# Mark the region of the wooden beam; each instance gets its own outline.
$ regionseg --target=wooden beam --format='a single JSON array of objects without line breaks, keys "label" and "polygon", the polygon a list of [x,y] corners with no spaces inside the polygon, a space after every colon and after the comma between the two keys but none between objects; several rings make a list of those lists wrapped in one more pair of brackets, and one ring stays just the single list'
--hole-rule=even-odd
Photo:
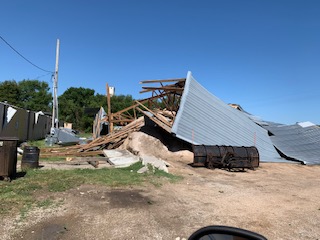
[{"label": "wooden beam", "polygon": [[109,132],[112,132],[113,130],[112,116],[111,109],[110,93],[110,91],[109,87],[108,83],[106,84],[107,98],[108,112],[109,128]]},{"label": "wooden beam", "polygon": [[155,90],[163,90],[178,91],[183,91],[184,89],[185,88],[171,87],[164,86],[162,87],[142,87],[142,89]]},{"label": "wooden beam", "polygon": [[149,83],[157,83],[161,82],[159,83],[166,82],[177,82],[186,81],[186,78],[179,78],[175,79],[171,79],[157,80],[148,80],[140,81],[140,84]]},{"label": "wooden beam", "polygon": [[[137,100],[137,102],[142,103],[142,104],[148,101],[151,101],[162,97],[168,95],[166,94],[171,94],[169,93],[164,93],[162,94],[148,98],[143,99],[139,100]],[[118,115],[127,111],[135,108],[136,107],[140,105],[136,103],[135,104],[131,106],[117,112],[112,115]]]},{"label": "wooden beam", "polygon": [[111,122],[115,123],[124,122],[132,122],[136,120],[134,119],[123,119],[115,120],[115,119]]},{"label": "wooden beam", "polygon": [[[151,116],[147,115],[148,117],[153,119],[155,118],[161,122],[161,123],[166,125],[171,128],[172,127],[170,123],[167,121],[166,117],[165,117],[161,115],[156,113],[149,109],[145,106],[141,104],[139,105],[154,116],[155,117],[149,117]],[[144,115],[146,115],[145,113]]]},{"label": "wooden beam", "polygon": [[[182,92],[184,88],[173,88],[173,90],[165,90],[167,91],[171,91],[169,92],[164,93],[164,95],[172,93],[175,93]],[[146,89],[145,89],[139,92],[140,94],[143,93],[149,92],[157,90],[164,90],[159,88],[153,89],[146,87],[144,88],[148,88]],[[176,89],[181,89],[181,90],[177,92]]]},{"label": "wooden beam", "polygon": [[106,161],[109,159],[105,157],[69,157],[65,160],[68,162],[82,162],[97,161]]},{"label": "wooden beam", "polygon": [[101,150],[96,150],[98,151],[82,152],[73,151],[67,152],[57,152],[47,153],[41,154],[41,151],[40,153],[40,157],[45,157],[62,156],[94,156],[98,155],[103,154],[103,151]]},{"label": "wooden beam", "polygon": [[136,109],[142,113],[152,121],[158,125],[160,127],[169,133],[171,133],[171,127],[168,126],[159,120],[155,117],[152,117],[146,114],[143,110],[138,107]]},{"label": "wooden beam", "polygon": [[[137,106],[139,105],[137,104],[135,104],[131,106],[119,111],[115,113],[114,114],[114,115],[118,115],[122,113],[127,112],[127,111],[132,109],[136,107]],[[148,102],[147,98],[146,100],[142,100],[142,103],[146,102],[147,100]]]}]

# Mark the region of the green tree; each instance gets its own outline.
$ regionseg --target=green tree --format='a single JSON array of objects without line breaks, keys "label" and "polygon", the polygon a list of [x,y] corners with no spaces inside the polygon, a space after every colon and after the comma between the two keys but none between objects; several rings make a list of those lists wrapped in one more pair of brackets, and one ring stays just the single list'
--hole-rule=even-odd
[{"label": "green tree", "polygon": [[12,80],[11,81],[7,80],[0,83],[0,101],[10,103],[8,104],[19,106],[19,96],[20,94],[19,87],[16,81]]},{"label": "green tree", "polygon": [[26,109],[37,111],[50,111],[51,107],[52,94],[49,92],[50,88],[49,89],[48,83],[36,80],[23,80],[18,83],[19,87],[20,93],[19,99],[23,108]]},{"label": "green tree", "polygon": [[95,96],[95,100],[96,106],[94,107],[100,107],[102,106],[107,112],[107,99],[105,95],[97,93]]},{"label": "green tree", "polygon": [[[78,88],[71,87],[64,92],[58,99],[59,105],[59,118],[64,121],[73,123],[73,128],[79,130],[92,131],[92,127],[94,116],[90,116],[85,113],[85,108],[97,108],[97,112],[102,105],[107,112],[107,100],[105,95],[99,94],[95,94],[95,91],[93,89],[83,88],[82,87]],[[131,95],[114,95],[111,99],[111,109],[113,113],[114,113],[132,105],[134,101]]]},{"label": "green tree", "polygon": [[[135,100],[133,98],[131,95],[114,95],[110,98],[111,108],[111,112],[114,113],[115,113],[128,107],[133,105]],[[100,94],[96,94],[94,98],[95,106],[96,107],[101,107],[101,106],[106,110],[104,111],[108,111],[107,102],[107,97],[104,95]]]},{"label": "green tree", "polygon": [[[115,95],[110,98],[111,105],[111,111],[112,113],[116,113],[117,112],[133,105],[134,101],[133,97],[130,95]],[[107,112],[107,109],[106,110]]]},{"label": "green tree", "polygon": [[96,107],[95,96],[95,92],[93,89],[83,88],[82,87],[78,88],[71,87],[66,90],[58,99],[59,105],[59,118],[64,121],[73,123],[73,128],[80,130],[87,130],[92,127],[92,123],[93,119],[91,118],[87,118],[84,113],[84,107]]},{"label": "green tree", "polygon": [[10,81],[5,81],[0,83],[0,101],[6,101],[10,104],[26,109],[36,111],[49,111],[51,108],[51,104],[52,96],[50,92],[49,93],[50,87],[49,89],[48,83],[36,80],[23,80],[17,83],[16,81],[12,80]]}]

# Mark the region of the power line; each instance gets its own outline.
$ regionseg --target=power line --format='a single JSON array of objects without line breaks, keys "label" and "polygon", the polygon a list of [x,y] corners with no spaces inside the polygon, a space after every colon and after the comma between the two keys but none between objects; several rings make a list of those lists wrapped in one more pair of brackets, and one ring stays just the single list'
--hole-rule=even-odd
[{"label": "power line", "polygon": [[15,52],[26,61],[35,67],[45,72],[52,73],[54,72],[50,71],[49,71],[42,68],[33,63],[25,57],[20,53],[12,46],[0,35],[0,39],[5,43]]},{"label": "power line", "polygon": [[52,74],[52,77],[54,73],[50,72],[47,73],[39,76],[38,76],[35,78],[33,79],[39,80],[39,79],[49,75],[50,74]]}]

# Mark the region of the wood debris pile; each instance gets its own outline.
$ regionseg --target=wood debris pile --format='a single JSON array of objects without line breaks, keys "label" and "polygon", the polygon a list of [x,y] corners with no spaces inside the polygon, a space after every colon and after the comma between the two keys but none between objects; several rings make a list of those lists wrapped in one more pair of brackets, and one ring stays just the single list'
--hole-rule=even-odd
[{"label": "wood debris pile", "polygon": [[142,104],[139,104],[140,107],[136,107],[137,110],[143,114],[144,114],[145,117],[149,119],[153,122],[158,126],[162,128],[169,133],[171,133],[171,129],[173,125],[174,120],[177,112],[165,110],[151,110]]},{"label": "wood debris pile", "polygon": [[[124,109],[116,113],[112,113],[109,111],[106,117],[102,118],[102,111],[95,121],[93,135],[94,140],[87,144],[68,147],[43,149],[40,153],[41,157],[64,156],[76,156],[81,157],[102,155],[102,149],[116,149],[123,143],[130,133],[138,131],[143,127],[145,123],[144,119],[151,120],[156,125],[160,127],[169,133],[171,133],[171,129],[173,125],[180,102],[186,78],[181,79],[151,80],[140,82],[144,84],[160,83],[161,87],[143,87],[143,91],[140,93],[152,92],[152,97],[142,100],[137,101],[130,107]],[[104,136],[100,136],[100,124],[103,122],[109,123],[110,133]],[[113,126],[114,124],[121,125],[121,124],[125,125],[119,130],[114,130]],[[137,118],[136,111],[140,112],[144,117]],[[173,84],[164,86],[163,84],[168,82],[173,82]],[[108,102],[110,102],[110,97],[108,92]]]},{"label": "wood debris pile", "polygon": [[41,157],[64,156],[95,156],[101,154],[103,149],[114,149],[120,146],[128,136],[130,133],[141,130],[139,129],[144,126],[144,120],[142,116],[140,118],[125,126],[118,131],[115,131],[105,136],[99,137],[95,139],[91,142],[87,144],[73,146],[69,147],[53,148],[44,149],[40,152]]},{"label": "wood debris pile", "polygon": [[114,149],[120,146],[130,133],[137,131],[139,131],[144,125],[144,121],[143,117],[141,117],[136,120],[132,122],[125,126],[120,130],[109,133],[108,135],[97,138],[91,142],[85,145],[81,145],[80,147],[80,151],[85,151],[83,152],[92,151],[97,149]]}]

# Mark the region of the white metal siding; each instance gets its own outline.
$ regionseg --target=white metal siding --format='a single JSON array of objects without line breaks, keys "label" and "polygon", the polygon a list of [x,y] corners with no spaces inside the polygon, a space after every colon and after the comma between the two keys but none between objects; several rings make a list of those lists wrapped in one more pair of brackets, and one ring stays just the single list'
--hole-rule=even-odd
[{"label": "white metal siding", "polygon": [[260,156],[260,161],[275,162],[283,161],[275,149],[268,135],[267,131],[255,123],[245,114],[231,107],[210,93],[193,78],[191,72],[188,72],[185,86],[177,116],[172,127],[172,131],[177,137],[193,144],[216,145],[249,146],[257,146]]},{"label": "white metal siding", "polygon": [[306,164],[320,164],[320,127],[316,126],[301,127],[301,126],[297,124],[293,125],[286,125],[271,123],[269,125],[264,127],[274,134],[274,135],[270,137],[273,143],[281,152],[287,156],[303,162]]}]

